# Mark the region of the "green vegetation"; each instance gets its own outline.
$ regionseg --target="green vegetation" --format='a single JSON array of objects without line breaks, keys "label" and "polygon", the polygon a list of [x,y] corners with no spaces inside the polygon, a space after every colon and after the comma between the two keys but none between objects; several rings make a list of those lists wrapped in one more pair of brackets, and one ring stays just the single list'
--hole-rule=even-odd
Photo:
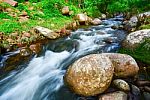
[{"label": "green vegetation", "polygon": [[[72,21],[71,17],[67,17],[62,15],[60,11],[57,7],[55,9],[54,4],[55,3],[54,1],[52,2],[45,0],[41,2],[39,2],[34,4],[29,2],[27,3],[19,3],[17,7],[12,7],[9,5],[5,3],[1,3],[0,5],[3,12],[0,12],[0,32],[2,32],[7,35],[8,35],[13,32],[16,32],[27,31],[34,27],[39,25],[40,26],[46,27],[52,29],[58,29],[62,28],[65,23],[68,23]],[[26,12],[29,17],[28,19],[27,17],[27,21],[21,21],[21,17],[20,17],[23,12]],[[20,2],[25,1],[23,0],[17,0]],[[12,10],[8,11],[7,10],[8,8]],[[58,5],[58,7],[62,7],[61,6]],[[31,1],[35,2],[34,0]],[[22,19],[24,19],[23,17]]]},{"label": "green vegetation", "polygon": [[150,66],[150,38],[148,39],[147,39],[136,48],[133,50],[122,48],[118,51],[121,53],[128,54],[132,56],[136,59],[143,62],[144,63],[149,64]]},{"label": "green vegetation", "polygon": [[[56,29],[61,27],[63,23],[66,23],[71,21],[72,17],[78,13],[82,12],[86,12],[88,16],[95,17],[101,16],[99,15],[102,13],[107,13],[112,14],[118,12],[130,12],[128,11],[135,12],[140,12],[144,11],[149,10],[150,4],[147,2],[150,0],[143,0],[145,1],[139,0],[30,0],[27,2],[24,1],[26,0],[15,0],[19,2],[18,6],[16,7],[12,7],[9,5],[5,3],[0,3],[0,11],[2,11],[0,14],[0,32],[4,32],[6,34],[13,33],[11,32],[18,31],[25,31],[37,25],[44,26],[49,27],[47,28],[52,28]],[[74,12],[73,13],[72,16],[68,16],[68,17],[62,15],[61,12],[61,8],[64,6],[69,6],[70,10]],[[26,21],[24,22],[20,21],[20,14],[23,12],[27,12],[27,14],[29,17],[27,23]],[[51,27],[51,25],[49,24],[48,26],[48,22],[49,23],[53,24],[57,23],[56,27]],[[9,7],[11,10],[12,11],[6,11]]]},{"label": "green vegetation", "polygon": [[148,25],[142,25],[138,28],[141,29],[150,29],[150,24],[146,24]]}]

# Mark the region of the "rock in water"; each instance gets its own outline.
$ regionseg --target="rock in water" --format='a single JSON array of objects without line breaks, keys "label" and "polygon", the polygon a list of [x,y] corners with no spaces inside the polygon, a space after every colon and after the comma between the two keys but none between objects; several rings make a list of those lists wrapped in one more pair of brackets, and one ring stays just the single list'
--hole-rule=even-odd
[{"label": "rock in water", "polygon": [[96,18],[92,21],[90,22],[94,25],[98,25],[102,23],[102,21],[100,19]]},{"label": "rock in water", "polygon": [[100,54],[91,54],[79,59],[76,61],[70,66],[69,67],[65,75],[64,80],[65,82],[70,88],[72,90],[76,93],[81,95],[88,96],[93,96],[100,93],[104,92],[109,86],[111,82],[113,76],[114,68],[109,58]]},{"label": "rock in water", "polygon": [[137,74],[138,74],[139,68],[135,60],[130,56],[125,54],[113,53],[102,53],[102,55],[104,55],[108,57],[109,57],[112,62],[115,69],[115,71],[114,75],[117,77],[122,77],[133,76]]},{"label": "rock in water", "polygon": [[150,29],[143,29],[145,30],[141,30],[133,32],[128,35],[123,43],[123,47],[131,49],[135,48],[141,43],[145,40],[143,39],[150,38]]},{"label": "rock in water", "polygon": [[115,79],[113,82],[114,85],[121,90],[127,92],[125,91],[130,91],[130,87],[127,82],[121,79]]},{"label": "rock in water", "polygon": [[116,92],[105,94],[99,97],[99,100],[127,100],[127,94],[121,91],[118,91]]}]

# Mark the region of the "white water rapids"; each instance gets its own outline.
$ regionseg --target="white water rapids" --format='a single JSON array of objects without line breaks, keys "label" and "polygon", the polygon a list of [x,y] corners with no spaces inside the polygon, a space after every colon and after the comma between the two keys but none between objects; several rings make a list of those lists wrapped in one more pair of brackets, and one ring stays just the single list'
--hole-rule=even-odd
[{"label": "white water rapids", "polygon": [[[75,40],[78,44],[71,50],[70,51],[64,50],[60,52],[55,52],[47,49],[43,56],[38,57],[34,57],[27,66],[27,67],[16,74],[11,73],[11,74],[0,81],[2,84],[5,80],[5,84],[1,85],[0,86],[0,100],[75,100],[75,96],[72,92],[71,94],[69,90],[64,91],[60,88],[64,87],[63,78],[64,75],[67,67],[75,60],[82,56],[92,53],[106,52],[110,52],[114,50],[119,47],[119,43],[124,37],[124,31],[120,30],[115,30],[111,28],[110,27],[117,24],[117,25],[121,23],[120,21],[115,21],[111,19],[112,20],[104,20],[103,23],[108,25],[102,25],[91,27],[88,31],[83,29],[80,29],[72,33],[68,38],[64,39],[64,41]],[[108,44],[102,40],[104,40],[109,37],[113,38],[113,40],[118,41],[110,44]],[[101,31],[107,33],[105,34],[97,34],[98,31]],[[117,37],[116,33],[118,33],[122,35],[123,36]],[[12,77],[9,79],[7,78]]]}]

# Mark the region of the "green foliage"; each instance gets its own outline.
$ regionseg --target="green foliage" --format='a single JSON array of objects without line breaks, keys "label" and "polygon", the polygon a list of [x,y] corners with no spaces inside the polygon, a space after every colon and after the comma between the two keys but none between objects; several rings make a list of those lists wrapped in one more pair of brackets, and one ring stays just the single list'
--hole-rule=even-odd
[{"label": "green foliage", "polygon": [[4,34],[9,34],[10,32],[19,31],[17,30],[21,29],[21,27],[20,23],[13,21],[8,21],[6,22],[2,23],[4,22],[0,23],[0,31],[6,33]]},{"label": "green foliage", "polygon": [[19,3],[17,9],[21,11],[26,10],[27,10],[27,6],[23,5],[25,4]]},{"label": "green foliage", "polygon": [[143,29],[150,29],[150,24],[146,24],[148,25],[143,25],[138,28],[142,30]]},{"label": "green foliage", "polygon": [[13,19],[13,17],[12,17],[6,13],[2,12],[0,12],[0,19]]},{"label": "green foliage", "polygon": [[149,0],[86,0],[84,4],[85,4],[85,8],[91,7],[95,7],[96,6],[99,10],[100,12],[104,13],[109,12],[109,13],[124,12],[131,12],[135,13],[144,11],[148,11],[150,7],[150,5]]},{"label": "green foliage", "polygon": [[118,12],[124,12],[129,10],[130,9],[128,5],[127,6],[127,2],[123,2],[115,1],[117,2],[113,2],[110,6],[109,4],[107,9],[109,13],[110,12],[113,13]]},{"label": "green foliage", "polygon": [[140,47],[138,47],[133,50],[123,48],[118,51],[121,53],[123,53],[128,54],[132,56],[136,59],[145,63],[146,63],[150,65],[150,38],[148,39],[147,39],[142,43],[140,43],[142,44],[138,46]]}]

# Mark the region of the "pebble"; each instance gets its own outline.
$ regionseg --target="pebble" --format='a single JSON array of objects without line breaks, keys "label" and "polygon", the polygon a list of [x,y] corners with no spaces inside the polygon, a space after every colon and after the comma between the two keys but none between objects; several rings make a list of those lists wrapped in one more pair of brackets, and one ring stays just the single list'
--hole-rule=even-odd
[{"label": "pebble", "polygon": [[121,79],[115,79],[113,82],[114,86],[115,86],[119,89],[123,91],[130,91],[130,88],[127,82]]}]

